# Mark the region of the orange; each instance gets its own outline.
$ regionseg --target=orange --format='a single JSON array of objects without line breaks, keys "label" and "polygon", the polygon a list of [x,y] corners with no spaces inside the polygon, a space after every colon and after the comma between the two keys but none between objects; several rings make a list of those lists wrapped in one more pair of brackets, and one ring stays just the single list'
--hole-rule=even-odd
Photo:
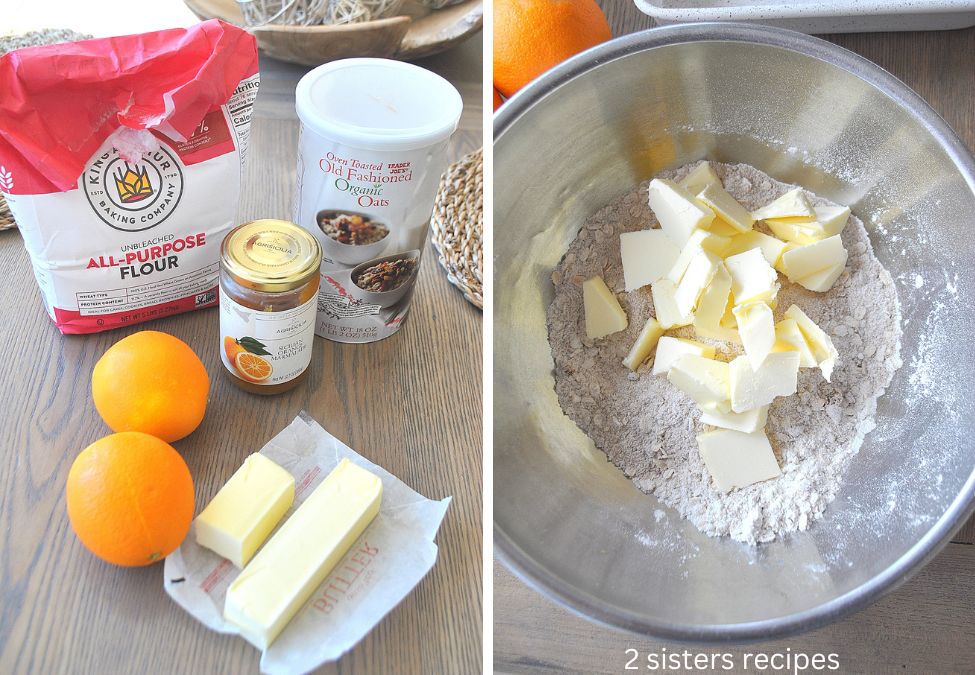
[{"label": "orange", "polygon": [[110,563],[123,566],[148,565],[164,558],[178,547],[189,531],[194,511],[194,489],[191,474],[185,462],[176,450],[158,438],[139,432],[123,432],[107,436],[91,444],[77,456],[70,470],[66,488],[67,511],[73,530],[81,541],[93,554]]},{"label": "orange", "polygon": [[493,91],[493,110],[497,110],[502,104],[503,100],[500,94],[496,88]]},{"label": "orange", "polygon": [[611,30],[604,14],[594,0],[495,0],[493,10],[494,25],[493,54],[494,85],[506,98],[546,71],[570,57],[611,38]]},{"label": "orange", "polygon": [[272,367],[271,363],[259,356],[246,351],[242,351],[235,356],[234,362],[237,369],[240,374],[245,380],[256,383],[267,380],[272,375]]},{"label": "orange", "polygon": [[237,340],[230,336],[224,336],[224,350],[230,364],[234,364],[235,360],[236,354],[246,350],[238,344]]},{"label": "orange", "polygon": [[92,393],[96,408],[107,425],[114,431],[139,431],[151,434],[167,442],[174,442],[192,433],[202,421],[206,407],[210,380],[203,364],[190,347],[174,336],[156,331],[141,331],[122,339],[106,351],[96,364],[92,376]]}]

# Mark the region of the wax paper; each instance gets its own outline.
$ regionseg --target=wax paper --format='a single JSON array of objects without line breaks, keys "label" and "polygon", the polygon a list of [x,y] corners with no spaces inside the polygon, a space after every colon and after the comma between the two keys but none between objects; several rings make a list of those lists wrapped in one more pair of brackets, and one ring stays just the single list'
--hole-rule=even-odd
[{"label": "wax paper", "polygon": [[[448,497],[438,501],[425,498],[379,466],[372,463],[333,437],[304,412],[266,445],[260,452],[292,473],[296,481],[295,503],[282,523],[344,457],[382,478],[383,494],[380,512],[373,522],[261,658],[261,671],[268,674],[305,673],[335,659],[354,646],[420,582],[436,561],[438,548],[433,541],[452,498]],[[237,633],[236,627],[222,618],[226,590],[240,571],[227,560],[196,544],[193,528],[180,548],[165,559],[164,584],[166,592],[204,626],[222,633]]]}]

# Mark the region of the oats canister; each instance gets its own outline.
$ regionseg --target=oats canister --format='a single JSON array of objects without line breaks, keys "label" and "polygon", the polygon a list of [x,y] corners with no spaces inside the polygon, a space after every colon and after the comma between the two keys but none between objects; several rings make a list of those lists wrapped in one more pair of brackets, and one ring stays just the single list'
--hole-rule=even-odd
[{"label": "oats canister", "polygon": [[440,177],[447,164],[447,146],[462,113],[461,96],[446,79],[417,66],[393,60],[361,58],[336,61],[317,67],[302,78],[296,90],[296,111],[301,122],[294,215],[295,222],[316,236],[323,247],[316,333],[333,341],[356,343],[372,342],[390,336],[400,328],[408,312]]},{"label": "oats canister", "polygon": [[305,378],[312,354],[322,250],[317,239],[304,229],[288,221],[265,219],[239,225],[228,233],[222,242],[220,273],[220,316],[221,358],[234,383],[251,393],[274,394],[293,388]]}]

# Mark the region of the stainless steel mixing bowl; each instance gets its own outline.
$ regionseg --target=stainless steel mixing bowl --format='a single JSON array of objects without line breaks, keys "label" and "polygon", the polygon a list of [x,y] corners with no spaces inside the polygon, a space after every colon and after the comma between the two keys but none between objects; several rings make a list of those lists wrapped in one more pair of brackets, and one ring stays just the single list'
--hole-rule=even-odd
[{"label": "stainless steel mixing bowl", "polygon": [[[956,136],[924,101],[881,68],[828,42],[777,29],[740,25],[697,24],[652,30],[618,39],[571,59],[513,97],[495,117],[494,176],[494,499],[496,554],[530,585],[589,618],[634,631],[667,638],[711,641],[757,639],[797,632],[822,624],[877,599],[921,567],[972,511],[975,488],[975,359],[975,276],[970,271],[975,254],[975,164]],[[706,536],[654,498],[640,493],[562,412],[555,395],[544,314],[553,294],[550,274],[587,216],[656,172],[702,158],[749,163],[779,179],[800,184],[852,209],[865,221],[878,256],[895,278],[904,318],[902,366],[878,406],[877,425],[854,460],[838,497],[812,529],[757,548]],[[658,522],[656,508],[668,514]]]}]

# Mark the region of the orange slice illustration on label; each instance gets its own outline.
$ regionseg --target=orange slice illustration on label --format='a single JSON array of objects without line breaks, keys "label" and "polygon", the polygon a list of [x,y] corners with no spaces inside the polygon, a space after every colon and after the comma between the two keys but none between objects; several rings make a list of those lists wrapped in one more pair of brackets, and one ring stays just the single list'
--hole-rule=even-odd
[{"label": "orange slice illustration on label", "polygon": [[267,380],[272,375],[272,366],[270,362],[259,356],[246,351],[235,354],[234,363],[242,378],[250,382],[257,383]]}]

